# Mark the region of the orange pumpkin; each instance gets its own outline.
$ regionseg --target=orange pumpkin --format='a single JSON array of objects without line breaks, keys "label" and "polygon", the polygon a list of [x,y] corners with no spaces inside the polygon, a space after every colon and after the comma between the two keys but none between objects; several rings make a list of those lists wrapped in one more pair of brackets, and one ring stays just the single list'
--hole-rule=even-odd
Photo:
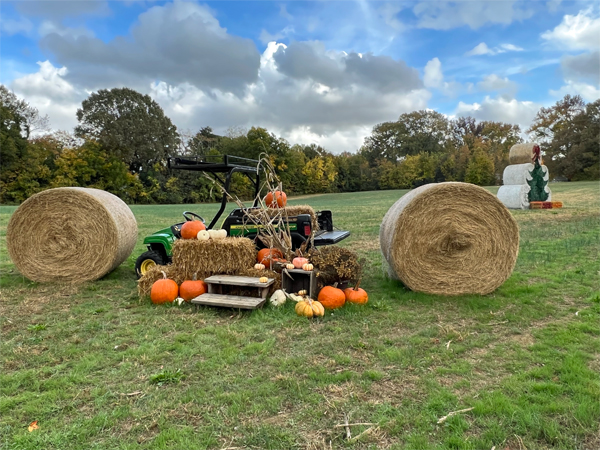
[{"label": "orange pumpkin", "polygon": [[183,224],[181,228],[181,237],[184,239],[197,239],[198,232],[206,229],[204,223],[198,220],[188,221]]},{"label": "orange pumpkin", "polygon": [[150,296],[152,303],[157,304],[168,303],[172,303],[178,296],[179,292],[179,288],[177,284],[174,280],[168,279],[165,272],[162,272],[163,275],[163,279],[159,279],[153,283]]},{"label": "orange pumpkin", "polygon": [[259,251],[257,257],[257,262],[264,265],[269,268],[271,268],[274,261],[279,260],[283,260],[284,256],[280,250],[276,248],[266,248]]},{"label": "orange pumpkin", "polygon": [[267,206],[271,208],[282,208],[286,205],[287,201],[287,197],[285,193],[281,191],[276,191],[270,192],[266,195],[264,201]]},{"label": "orange pumpkin", "polygon": [[359,281],[354,288],[348,288],[343,291],[347,302],[359,304],[364,304],[368,302],[368,295],[364,289],[359,288],[360,280]]},{"label": "orange pumpkin", "polygon": [[324,308],[329,309],[334,309],[342,307],[345,303],[346,299],[345,298],[344,292],[336,287],[330,286],[325,286],[319,293],[318,297],[318,301],[322,304]]},{"label": "orange pumpkin", "polygon": [[179,296],[188,302],[192,299],[197,297],[207,292],[208,285],[204,281],[200,280],[196,280],[196,275],[194,275],[193,280],[187,280],[182,283],[179,289]]},{"label": "orange pumpkin", "polygon": [[309,261],[307,258],[301,257],[297,257],[293,259],[292,262],[295,268],[300,269],[301,269],[303,265],[309,263]]}]

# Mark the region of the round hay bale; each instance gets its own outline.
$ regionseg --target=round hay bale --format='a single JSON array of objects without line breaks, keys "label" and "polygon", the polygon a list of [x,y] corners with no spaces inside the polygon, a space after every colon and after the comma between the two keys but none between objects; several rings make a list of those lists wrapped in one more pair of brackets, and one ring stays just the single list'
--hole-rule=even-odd
[{"label": "round hay bale", "polygon": [[520,185],[504,185],[499,188],[497,194],[498,199],[508,208],[513,209],[529,209],[529,204],[528,195],[531,189],[531,187],[527,184],[522,184]]},{"label": "round hay bale", "polygon": [[531,163],[534,152],[533,153],[534,147],[538,144],[532,143],[524,143],[520,144],[516,144],[511,147],[509,151],[509,164],[518,164]]},{"label": "round hay bale", "polygon": [[[503,185],[520,185],[527,184],[532,178],[531,173],[534,169],[535,165],[531,163],[525,163],[521,164],[510,165],[506,167],[503,173]],[[542,171],[544,174],[544,180],[548,181],[549,177],[548,170],[545,165],[541,165]]]},{"label": "round hay bale", "polygon": [[499,287],[511,274],[517,259],[519,244],[519,235],[517,223],[503,204],[492,194],[480,187],[468,183],[448,182],[422,186],[410,192],[397,201],[384,216],[380,231],[380,243],[382,252],[388,263],[392,277],[401,280],[410,290],[434,294],[449,295],[472,294],[487,294]]},{"label": "round hay bale", "polygon": [[7,246],[10,257],[21,274],[30,279],[39,282],[58,281],[81,282],[99,279],[120,265],[132,252],[137,240],[137,223],[131,210],[124,202],[114,195],[98,189],[70,187],[47,190],[34,195],[21,204],[12,216],[7,227]]}]

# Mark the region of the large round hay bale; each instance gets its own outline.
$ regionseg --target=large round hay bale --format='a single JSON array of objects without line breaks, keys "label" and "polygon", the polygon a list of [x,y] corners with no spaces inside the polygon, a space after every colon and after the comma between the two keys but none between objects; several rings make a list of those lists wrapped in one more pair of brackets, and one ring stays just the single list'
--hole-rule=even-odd
[{"label": "large round hay bale", "polygon": [[58,281],[81,282],[99,279],[120,265],[132,252],[137,240],[137,223],[131,210],[124,202],[114,195],[98,189],[70,187],[45,190],[31,197],[21,204],[12,216],[7,226],[7,246],[10,257],[21,274],[30,279],[37,282]]},{"label": "large round hay bale", "polygon": [[517,223],[504,205],[491,193],[480,187],[468,183],[448,182],[437,184],[428,184],[413,190],[397,201],[384,216],[380,232],[380,243],[382,252],[389,265],[391,275],[405,284],[411,290],[433,294],[449,295],[472,294],[486,294],[495,290],[511,275],[518,255],[519,235]]},{"label": "large round hay bale", "polygon": [[523,143],[521,144],[516,144],[511,147],[509,151],[509,164],[518,164],[531,163],[534,152],[534,147],[538,144],[532,143]]},{"label": "large round hay bale", "polygon": [[[532,178],[531,172],[535,169],[535,165],[531,163],[525,163],[521,164],[509,165],[504,169],[503,176],[503,185],[520,185],[527,184]],[[548,170],[545,165],[541,165],[542,171],[544,173],[543,180],[548,181],[549,177]]]}]

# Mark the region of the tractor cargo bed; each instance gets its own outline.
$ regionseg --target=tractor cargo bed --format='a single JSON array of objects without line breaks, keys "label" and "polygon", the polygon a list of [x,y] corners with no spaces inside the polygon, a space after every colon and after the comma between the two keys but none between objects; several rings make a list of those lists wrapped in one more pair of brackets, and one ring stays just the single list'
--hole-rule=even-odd
[{"label": "tractor cargo bed", "polygon": [[314,240],[314,245],[317,246],[330,245],[335,244],[346,238],[350,235],[350,231],[324,231],[315,235]]}]

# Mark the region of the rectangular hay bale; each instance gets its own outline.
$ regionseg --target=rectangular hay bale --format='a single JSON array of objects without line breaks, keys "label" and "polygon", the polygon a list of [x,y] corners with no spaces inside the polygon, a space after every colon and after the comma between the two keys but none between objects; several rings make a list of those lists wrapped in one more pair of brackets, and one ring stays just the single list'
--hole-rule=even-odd
[{"label": "rectangular hay bale", "polygon": [[191,279],[194,273],[211,274],[237,274],[241,269],[252,268],[255,263],[257,252],[254,242],[248,238],[238,237],[228,237],[223,239],[211,239],[203,241],[192,239],[187,240],[181,239],[176,241],[173,246],[172,264],[179,272],[185,274],[186,279]]}]

